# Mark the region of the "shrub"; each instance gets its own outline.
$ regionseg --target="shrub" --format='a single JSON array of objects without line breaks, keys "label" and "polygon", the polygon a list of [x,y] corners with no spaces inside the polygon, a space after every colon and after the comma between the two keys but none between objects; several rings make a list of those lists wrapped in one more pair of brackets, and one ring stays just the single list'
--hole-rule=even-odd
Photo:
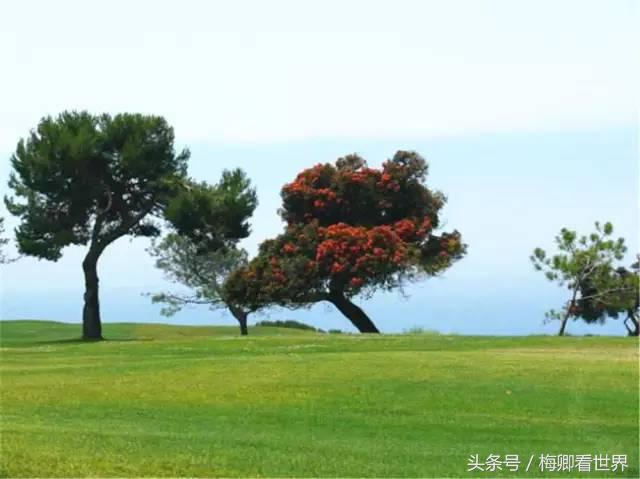
[{"label": "shrub", "polygon": [[323,330],[319,329],[307,324],[298,321],[292,320],[278,320],[274,321],[262,321],[258,322],[255,326],[270,327],[274,327],[289,328],[294,329],[307,330],[319,332],[324,332]]}]

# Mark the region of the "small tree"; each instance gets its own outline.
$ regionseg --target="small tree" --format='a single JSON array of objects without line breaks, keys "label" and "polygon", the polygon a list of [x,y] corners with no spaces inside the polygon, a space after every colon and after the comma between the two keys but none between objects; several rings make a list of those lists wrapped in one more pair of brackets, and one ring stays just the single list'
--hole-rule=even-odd
[{"label": "small tree", "polygon": [[602,322],[608,317],[616,318],[620,313],[627,312],[631,320],[637,321],[637,298],[638,290],[637,273],[627,272],[615,264],[623,259],[627,249],[623,238],[613,239],[613,227],[610,222],[602,225],[596,221],[595,226],[596,231],[588,236],[578,236],[576,232],[563,228],[555,240],[559,253],[550,256],[542,248],[536,248],[531,257],[535,270],[543,272],[548,280],[556,282],[569,290],[569,299],[560,311],[552,310],[546,313],[547,320],[559,320],[561,324],[559,332],[560,337],[565,334],[567,322],[570,318],[583,320],[588,323]]},{"label": "small tree", "polygon": [[105,249],[117,239],[127,235],[149,237],[159,235],[159,226],[153,219],[167,219],[181,232],[195,235],[199,241],[207,240],[213,245],[221,243],[221,239],[230,236],[242,237],[249,232],[241,213],[244,196],[240,195],[227,204],[220,200],[233,196],[220,194],[205,185],[188,181],[187,174],[188,150],[175,154],[173,130],[162,117],[136,114],[103,115],[95,116],[85,112],[64,112],[56,118],[44,117],[26,139],[21,139],[11,159],[13,170],[8,183],[16,198],[4,198],[9,212],[21,219],[15,238],[21,253],[56,262],[61,257],[63,248],[69,245],[88,245],[88,250],[82,264],[85,278],[85,289],[83,313],[83,339],[102,339],[98,289],[97,263]]},{"label": "small tree", "polygon": [[210,252],[201,250],[195,243],[188,238],[171,232],[159,242],[154,242],[150,250],[151,254],[156,258],[156,266],[163,271],[168,278],[175,283],[181,284],[191,291],[187,293],[173,292],[164,292],[151,295],[152,303],[163,303],[162,314],[166,316],[172,316],[183,308],[190,305],[207,305],[213,310],[223,308],[227,308],[238,322],[240,326],[241,335],[248,335],[247,319],[250,312],[228,300],[222,286],[231,272],[247,265],[247,252],[232,246],[215,250]]},{"label": "small tree", "polygon": [[257,204],[257,196],[249,180],[241,170],[223,171],[221,182],[214,186],[201,183],[176,198],[169,206],[167,216],[173,220],[175,229],[159,242],[153,241],[149,251],[156,259],[156,265],[172,281],[190,289],[191,293],[165,292],[151,295],[152,302],[166,304],[161,311],[163,315],[172,316],[185,306],[198,304],[207,305],[212,309],[226,307],[239,322],[242,336],[248,334],[247,317],[250,312],[227,300],[221,285],[232,271],[247,264],[247,254],[244,250],[235,248],[239,239],[249,235],[248,218],[252,216]]},{"label": "small tree", "polygon": [[229,300],[252,309],[273,305],[292,307],[308,306],[319,301],[329,301],[361,332],[377,333],[378,329],[364,311],[352,302],[352,298],[361,294],[368,296],[377,290],[392,290],[423,277],[433,276],[447,269],[465,253],[458,231],[437,235],[433,232],[440,224],[439,213],[445,202],[443,194],[428,189],[424,184],[427,168],[425,160],[414,152],[400,151],[380,169],[369,168],[361,157],[351,155],[340,159],[334,164],[320,164],[299,174],[295,180],[282,189],[283,206],[280,212],[286,224],[284,233],[261,244],[258,255],[247,266],[231,274],[225,286]]}]

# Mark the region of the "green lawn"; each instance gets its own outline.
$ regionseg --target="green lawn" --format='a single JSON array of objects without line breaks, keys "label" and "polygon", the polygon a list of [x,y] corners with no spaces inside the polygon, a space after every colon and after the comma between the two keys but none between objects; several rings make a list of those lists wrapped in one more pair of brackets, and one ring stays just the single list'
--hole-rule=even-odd
[{"label": "green lawn", "polygon": [[630,467],[623,473],[590,473],[584,477],[638,477],[638,341],[630,338],[576,338],[536,337],[514,338],[421,335],[387,335],[376,337],[324,334],[274,328],[253,328],[248,339],[237,336],[235,327],[186,327],[132,324],[106,324],[106,342],[84,343],[72,340],[79,334],[79,325],[32,321],[1,321],[1,476],[260,476],[493,477],[503,475],[523,477],[576,477],[577,473],[539,473],[536,458],[529,472],[467,472],[468,455],[519,454],[525,464],[532,454],[627,454]]}]

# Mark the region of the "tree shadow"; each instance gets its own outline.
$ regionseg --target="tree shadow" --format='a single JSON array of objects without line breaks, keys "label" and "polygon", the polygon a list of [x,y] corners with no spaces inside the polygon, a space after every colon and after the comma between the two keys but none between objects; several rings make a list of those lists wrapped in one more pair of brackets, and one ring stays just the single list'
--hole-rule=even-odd
[{"label": "tree shadow", "polygon": [[153,338],[117,338],[113,339],[105,338],[101,340],[88,340],[80,338],[72,338],[68,339],[49,340],[43,341],[34,341],[29,344],[36,345],[53,345],[76,344],[81,344],[86,345],[106,343],[133,342],[144,342],[153,341]]}]

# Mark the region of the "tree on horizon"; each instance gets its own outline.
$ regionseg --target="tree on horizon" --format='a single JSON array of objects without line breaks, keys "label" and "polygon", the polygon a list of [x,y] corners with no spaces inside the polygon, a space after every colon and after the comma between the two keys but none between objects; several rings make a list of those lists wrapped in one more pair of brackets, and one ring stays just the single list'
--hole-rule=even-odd
[{"label": "tree on horizon", "polygon": [[200,250],[194,242],[187,238],[171,232],[159,242],[153,242],[149,251],[156,260],[156,267],[164,272],[165,276],[174,283],[186,287],[188,291],[168,291],[150,294],[152,302],[162,304],[161,314],[169,318],[186,307],[196,305],[208,306],[210,310],[227,309],[238,322],[241,335],[248,335],[248,317],[251,311],[235,304],[228,299],[223,286],[225,281],[233,271],[245,266],[248,262],[246,250],[231,246],[210,252]]},{"label": "tree on horizon", "polygon": [[582,320],[588,324],[595,323],[603,324],[609,317],[614,319],[626,314],[623,324],[630,335],[638,336],[640,329],[638,319],[639,298],[638,293],[639,282],[638,277],[639,265],[637,261],[629,270],[619,263],[624,259],[627,249],[624,238],[613,239],[613,225],[609,223],[602,224],[595,222],[595,233],[579,236],[576,232],[563,227],[555,239],[557,253],[549,254],[541,248],[536,248],[530,258],[535,269],[544,273],[546,278],[569,291],[568,298],[561,310],[552,309],[545,314],[548,321],[556,320],[560,322],[559,336],[564,336],[569,319]]},{"label": "tree on horizon", "polygon": [[82,338],[92,340],[102,340],[102,328],[99,299],[98,260],[109,245],[124,236],[153,237],[158,235],[163,222],[168,222],[178,231],[213,249],[221,247],[228,241],[235,241],[248,235],[246,220],[253,210],[243,192],[238,190],[234,174],[228,174],[217,187],[193,181],[187,175],[187,164],[190,154],[187,148],[177,153],[174,149],[174,132],[163,117],[130,113],[93,115],[87,112],[66,111],[55,117],[45,116],[26,138],[20,139],[11,160],[12,170],[8,184],[15,196],[4,198],[7,209],[21,221],[16,231],[16,241],[20,253],[55,262],[60,259],[64,248],[71,245],[88,245],[82,265],[85,283],[84,303],[82,315]]},{"label": "tree on horizon", "polygon": [[356,155],[345,156],[332,163],[319,164],[298,174],[294,181],[284,186],[281,193],[283,202],[280,214],[286,224],[284,233],[261,244],[258,255],[245,267],[232,273],[225,285],[229,299],[250,309],[274,305],[293,308],[310,306],[321,301],[331,302],[361,333],[379,333],[378,328],[364,311],[351,300],[358,296],[369,297],[378,290],[394,290],[408,283],[440,274],[465,255],[466,248],[457,232],[435,234],[440,225],[440,211],[446,202],[443,194],[429,189],[424,183],[428,169],[425,160],[415,152],[399,151],[380,168],[369,168],[365,160]]}]

